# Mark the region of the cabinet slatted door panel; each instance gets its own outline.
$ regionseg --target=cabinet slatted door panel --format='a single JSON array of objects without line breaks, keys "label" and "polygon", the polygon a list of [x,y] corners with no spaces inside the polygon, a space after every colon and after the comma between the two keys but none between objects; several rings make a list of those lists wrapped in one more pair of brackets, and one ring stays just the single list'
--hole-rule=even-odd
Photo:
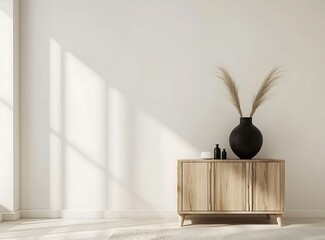
[{"label": "cabinet slatted door panel", "polygon": [[247,201],[247,192],[246,167],[246,163],[229,163],[225,162],[223,163],[214,163],[215,168],[214,175],[214,189],[215,187],[214,200],[215,204],[214,207],[214,211],[246,211],[248,202]]},{"label": "cabinet slatted door panel", "polygon": [[282,211],[283,206],[282,205],[282,186],[281,182],[282,176],[282,172],[284,172],[280,168],[284,166],[280,163],[257,163],[259,164],[253,163],[253,174],[254,172],[253,179],[254,177],[253,184],[253,211]]},{"label": "cabinet slatted door panel", "polygon": [[183,198],[182,207],[183,211],[210,211],[210,205],[211,201],[210,196],[210,163],[184,163],[182,168],[183,172],[183,184],[182,195],[183,193],[182,200]]}]

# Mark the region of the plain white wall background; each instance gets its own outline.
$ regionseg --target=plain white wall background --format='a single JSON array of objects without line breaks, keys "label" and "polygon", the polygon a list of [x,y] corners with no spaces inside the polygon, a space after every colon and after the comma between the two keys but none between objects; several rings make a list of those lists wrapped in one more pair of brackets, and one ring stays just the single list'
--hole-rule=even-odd
[{"label": "plain white wall background", "polygon": [[258,109],[253,120],[264,135],[264,145],[257,157],[286,159],[286,210],[305,211],[320,210],[325,216],[324,159],[325,140],[324,135],[325,74],[324,70],[325,50],[325,2],[319,0],[305,1],[262,1],[258,0],[236,1],[223,0],[215,1],[200,1],[180,0],[176,1],[126,0],[121,1],[91,0],[23,0],[21,4],[21,167],[21,208],[27,210],[91,210],[176,210],[176,158],[198,158],[200,152],[206,150],[212,151],[215,143],[219,143],[228,150],[229,157],[234,157],[228,145],[229,132],[239,123],[239,116],[227,100],[226,90],[217,78],[217,66],[226,66],[239,85],[244,114],[248,116],[253,97],[267,73],[277,64],[283,69],[282,78],[272,92],[271,99]]},{"label": "plain white wall background", "polygon": [[20,119],[19,115],[20,111],[19,105],[20,101],[19,96],[19,10],[19,0],[0,0],[0,87],[0,162],[0,221],[2,221],[2,213],[5,213],[3,218],[6,220],[12,219],[15,214],[9,214],[20,209],[20,156],[19,158],[20,150],[20,131]]}]

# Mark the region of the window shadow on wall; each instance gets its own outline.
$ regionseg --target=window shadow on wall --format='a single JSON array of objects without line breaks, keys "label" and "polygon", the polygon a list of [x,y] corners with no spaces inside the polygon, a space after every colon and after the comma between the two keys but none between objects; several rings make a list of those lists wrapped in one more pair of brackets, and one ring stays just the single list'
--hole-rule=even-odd
[{"label": "window shadow on wall", "polygon": [[96,72],[55,40],[50,38],[49,45],[49,177],[49,206],[51,210],[80,209],[104,210],[108,209],[119,210],[138,209],[153,210],[175,201],[176,197],[176,160],[179,150],[196,152],[193,147],[167,127],[148,114],[135,107],[119,90],[112,86]]}]

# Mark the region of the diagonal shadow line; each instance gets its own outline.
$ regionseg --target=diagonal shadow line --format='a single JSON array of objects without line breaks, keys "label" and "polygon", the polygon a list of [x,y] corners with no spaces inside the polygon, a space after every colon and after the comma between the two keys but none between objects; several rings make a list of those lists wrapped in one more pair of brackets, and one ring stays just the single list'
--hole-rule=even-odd
[{"label": "diagonal shadow line", "polygon": [[0,103],[1,103],[6,107],[10,109],[12,112],[13,110],[13,106],[11,104],[1,97],[0,98]]},{"label": "diagonal shadow line", "polygon": [[123,188],[127,190],[130,194],[131,193],[136,200],[150,208],[153,209],[153,206],[150,204],[136,193],[134,189],[129,185],[111,174],[106,171],[103,166],[94,161],[88,154],[76,147],[73,143],[69,142],[66,138],[62,137],[61,134],[52,129],[50,129],[51,134],[52,133],[56,136],[62,141],[63,145],[67,146],[71,148],[83,157],[92,164],[106,176],[117,183]]}]

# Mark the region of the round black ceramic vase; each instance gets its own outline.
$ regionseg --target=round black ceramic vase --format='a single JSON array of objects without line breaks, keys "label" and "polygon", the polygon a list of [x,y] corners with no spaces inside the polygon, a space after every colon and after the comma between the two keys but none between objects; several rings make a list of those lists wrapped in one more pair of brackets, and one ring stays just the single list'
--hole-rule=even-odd
[{"label": "round black ceramic vase", "polygon": [[252,117],[241,117],[240,120],[240,124],[232,130],[231,135],[230,133],[229,140],[230,146],[233,152],[241,159],[252,159],[260,150],[262,146],[263,142],[263,138],[262,134],[259,129],[252,124]]}]

